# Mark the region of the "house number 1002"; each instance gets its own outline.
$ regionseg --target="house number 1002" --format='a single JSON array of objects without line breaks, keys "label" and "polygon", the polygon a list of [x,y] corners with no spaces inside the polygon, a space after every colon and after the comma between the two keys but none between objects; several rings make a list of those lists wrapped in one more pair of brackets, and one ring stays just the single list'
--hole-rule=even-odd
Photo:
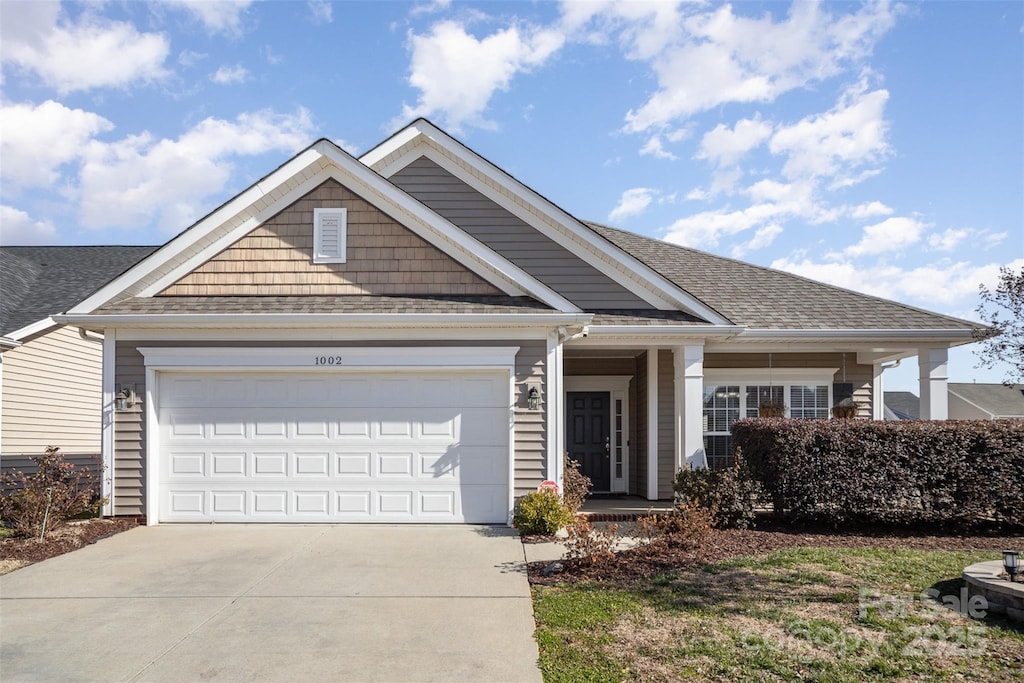
[{"label": "house number 1002", "polygon": [[315,366],[325,366],[342,365],[342,356],[315,356]]}]

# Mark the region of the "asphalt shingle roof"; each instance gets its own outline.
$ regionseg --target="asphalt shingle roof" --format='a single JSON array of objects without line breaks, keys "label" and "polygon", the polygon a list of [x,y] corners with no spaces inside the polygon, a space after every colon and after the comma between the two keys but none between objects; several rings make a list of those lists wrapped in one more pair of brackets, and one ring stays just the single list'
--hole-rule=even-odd
[{"label": "asphalt shingle roof", "polygon": [[594,223],[584,222],[594,232],[654,270],[735,324],[757,329],[970,329],[977,326],[971,322],[923,310],[899,303],[847,290],[776,270],[722,257]]},{"label": "asphalt shingle roof", "polygon": [[64,312],[83,300],[111,280],[157,249],[152,246],[0,246],[0,335],[7,334],[55,314]]},{"label": "asphalt shingle roof", "polygon": [[559,313],[553,309],[529,297],[489,296],[414,297],[410,296],[341,295],[334,296],[160,296],[149,298],[137,297],[106,305],[95,312],[99,315],[168,314],[347,314],[364,313],[395,314],[442,314]]},{"label": "asphalt shingle roof", "polygon": [[956,395],[976,405],[992,415],[1003,417],[1017,417],[1024,418],[1024,385],[1019,384],[1008,387],[1002,384],[977,383],[948,383],[948,393]]},{"label": "asphalt shingle roof", "polygon": [[912,392],[902,391],[886,391],[884,394],[884,403],[885,407],[892,411],[897,419],[918,419],[920,406],[919,397]]}]

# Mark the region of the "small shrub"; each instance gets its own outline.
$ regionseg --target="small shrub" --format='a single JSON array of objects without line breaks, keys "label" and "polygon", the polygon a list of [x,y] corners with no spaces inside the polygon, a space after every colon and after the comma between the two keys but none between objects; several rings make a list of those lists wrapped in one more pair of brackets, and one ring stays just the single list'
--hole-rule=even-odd
[{"label": "small shrub", "polygon": [[71,518],[88,513],[94,513],[105,501],[99,498],[94,488],[88,484],[89,468],[76,467],[65,459],[59,448],[50,446],[43,455],[32,457],[38,470],[30,475],[17,471],[0,475],[0,487],[9,492],[0,497],[0,519],[17,534],[23,536],[40,536],[45,518],[47,533],[62,526]]},{"label": "small shrub", "polygon": [[757,489],[757,482],[750,477],[743,467],[739,451],[736,453],[735,464],[731,468],[712,470],[708,468],[696,469],[684,468],[677,473],[674,484],[674,490],[678,499],[707,511],[715,528],[732,528],[745,529],[752,526],[754,518],[754,505]]},{"label": "small shrub", "polygon": [[566,549],[564,557],[568,560],[577,560],[586,565],[592,565],[599,564],[611,558],[614,554],[614,550],[619,540],[617,524],[607,524],[596,527],[591,524],[586,516],[579,516],[570,528],[568,537],[564,544]]},{"label": "small shrub", "polygon": [[563,475],[563,502],[572,515],[576,515],[581,509],[584,503],[590,494],[591,479],[580,472],[580,462],[568,458]]},{"label": "small shrub", "polygon": [[645,544],[656,547],[669,545],[688,548],[696,547],[706,538],[714,526],[714,518],[710,510],[691,501],[680,501],[670,513],[656,514],[640,517],[637,521],[637,534]]},{"label": "small shrub", "polygon": [[513,518],[513,526],[523,535],[552,534],[573,523],[573,516],[562,502],[558,494],[552,491],[545,490],[530,493],[520,498],[517,503]]}]

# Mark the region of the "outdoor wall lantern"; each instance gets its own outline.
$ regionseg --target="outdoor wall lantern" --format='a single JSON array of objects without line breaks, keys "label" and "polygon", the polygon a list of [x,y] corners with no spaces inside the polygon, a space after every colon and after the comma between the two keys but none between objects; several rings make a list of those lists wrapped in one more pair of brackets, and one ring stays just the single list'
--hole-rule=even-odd
[{"label": "outdoor wall lantern", "polygon": [[528,409],[532,411],[539,410],[540,397],[539,392],[536,386],[531,386],[528,391],[527,397]]},{"label": "outdoor wall lantern", "polygon": [[135,404],[136,400],[135,391],[133,386],[121,385],[118,389],[114,396],[115,406],[115,411],[122,412],[131,409]]},{"label": "outdoor wall lantern", "polygon": [[1003,550],[1003,557],[1004,569],[1009,576],[1011,582],[1014,582],[1019,571],[1019,552],[1011,550]]}]

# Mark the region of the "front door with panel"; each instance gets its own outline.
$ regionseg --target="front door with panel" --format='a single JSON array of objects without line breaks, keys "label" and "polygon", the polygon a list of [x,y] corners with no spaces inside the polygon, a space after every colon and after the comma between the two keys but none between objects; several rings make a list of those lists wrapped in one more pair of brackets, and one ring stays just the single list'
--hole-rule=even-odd
[{"label": "front door with panel", "polygon": [[582,473],[591,479],[593,492],[610,492],[611,485],[610,399],[610,392],[567,392],[567,427],[568,457],[579,462]]}]

